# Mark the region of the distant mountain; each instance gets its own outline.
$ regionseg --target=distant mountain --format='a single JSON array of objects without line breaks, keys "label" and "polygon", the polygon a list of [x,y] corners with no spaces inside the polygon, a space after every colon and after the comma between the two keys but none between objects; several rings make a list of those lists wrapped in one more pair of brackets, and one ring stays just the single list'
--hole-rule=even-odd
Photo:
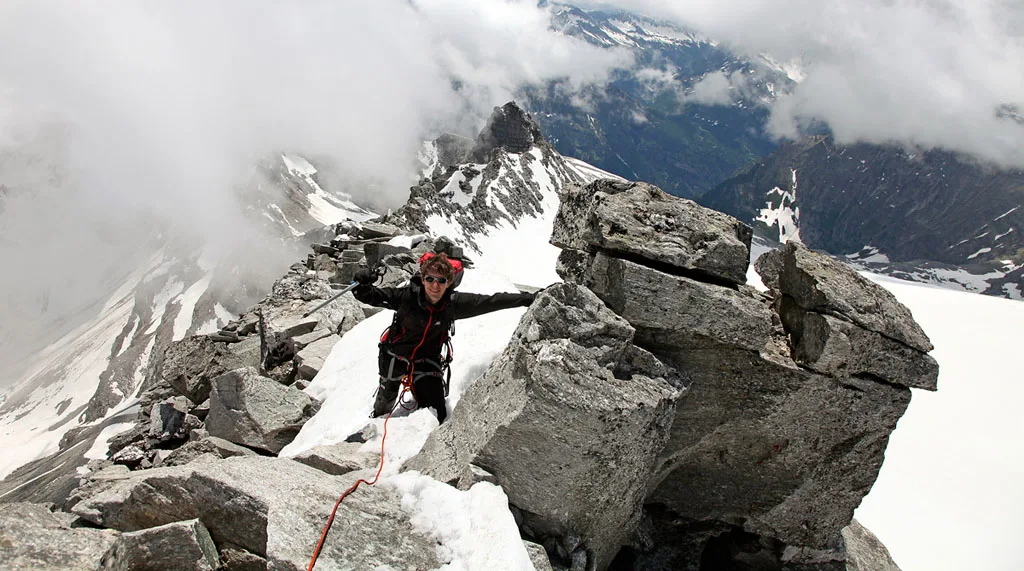
[{"label": "distant mountain", "polygon": [[[344,193],[327,191],[318,183],[317,168],[301,156],[285,154],[270,158],[254,170],[252,179],[236,189],[242,210],[262,225],[262,233],[240,247],[248,252],[213,252],[180,236],[162,235],[153,245],[152,253],[136,267],[112,268],[107,293],[79,310],[38,352],[22,355],[19,360],[28,364],[0,394],[0,441],[7,452],[0,462],[0,476],[28,460],[56,450],[63,434],[73,428],[95,424],[113,417],[138,397],[169,344],[193,334],[214,332],[265,295],[274,277],[282,272],[308,247],[307,232],[341,220],[365,220],[377,215],[357,205]],[[260,264],[252,264],[239,259],[259,251]]]},{"label": "distant mountain", "polygon": [[952,284],[968,290],[1020,299],[1024,289],[1024,171],[999,170],[938,149],[918,154],[894,147],[865,144],[837,145],[827,136],[817,136],[784,146],[743,173],[720,184],[700,198],[701,203],[751,223],[765,236],[782,241],[797,239],[812,247],[843,256],[872,270],[914,280]]},{"label": "distant mountain", "polygon": [[[624,177],[656,184],[674,195],[693,198],[774,150],[777,145],[762,131],[768,112],[763,104],[795,83],[782,69],[766,59],[754,63],[738,57],[714,43],[676,25],[623,12],[585,11],[571,6],[555,5],[551,28],[605,49],[628,49],[635,56],[638,71],[616,73],[606,88],[593,88],[571,95],[558,83],[526,89],[520,98],[558,151]],[[694,85],[714,73],[725,74],[739,87],[730,90],[731,104],[707,105],[692,99]]]}]

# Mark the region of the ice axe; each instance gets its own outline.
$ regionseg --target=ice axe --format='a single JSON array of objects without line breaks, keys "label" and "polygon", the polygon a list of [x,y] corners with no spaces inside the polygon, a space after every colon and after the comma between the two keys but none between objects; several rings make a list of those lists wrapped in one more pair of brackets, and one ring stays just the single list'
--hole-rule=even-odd
[{"label": "ice axe", "polygon": [[[304,318],[321,309],[346,293],[354,289],[360,283],[357,281],[352,281],[350,284],[338,293],[318,306],[307,312],[302,317]],[[378,263],[374,271],[374,272],[378,277],[378,281],[386,272],[386,268],[383,263]]]},{"label": "ice axe", "polygon": [[341,296],[347,293],[355,288],[360,283],[353,281],[346,287],[338,293],[329,299],[325,301],[316,307],[305,313],[302,317],[304,318],[309,316],[313,313],[321,309],[329,304]]}]

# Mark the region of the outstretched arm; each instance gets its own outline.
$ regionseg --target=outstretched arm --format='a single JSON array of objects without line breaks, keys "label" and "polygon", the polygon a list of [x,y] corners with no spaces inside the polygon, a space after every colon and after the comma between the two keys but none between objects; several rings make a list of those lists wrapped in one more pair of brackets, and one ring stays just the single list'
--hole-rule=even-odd
[{"label": "outstretched arm", "polygon": [[499,310],[512,308],[529,306],[533,301],[536,294],[532,293],[498,293],[490,295],[485,295],[469,293],[456,292],[451,295],[455,319],[472,317]]},{"label": "outstretched arm", "polygon": [[380,307],[397,310],[403,301],[403,297],[407,294],[407,288],[395,288],[391,287],[379,288],[372,285],[360,284],[353,291],[354,297],[359,301],[376,307]]}]

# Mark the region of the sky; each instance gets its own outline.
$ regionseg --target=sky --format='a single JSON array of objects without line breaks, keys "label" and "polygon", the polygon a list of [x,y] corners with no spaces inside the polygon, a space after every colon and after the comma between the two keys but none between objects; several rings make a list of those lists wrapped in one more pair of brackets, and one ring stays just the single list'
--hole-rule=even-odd
[{"label": "sky", "polygon": [[[21,339],[47,332],[30,330],[40,311],[59,321],[84,310],[149,253],[155,236],[187,236],[208,244],[247,244],[253,236],[231,190],[251,176],[254,163],[280,151],[329,158],[357,202],[398,207],[407,198],[412,164],[422,139],[446,130],[473,136],[494,107],[507,102],[520,86],[561,78],[569,90],[604,82],[614,70],[635,65],[628,51],[599,49],[548,30],[548,12],[531,1],[461,0],[308,1],[298,7],[267,1],[101,3],[12,0],[0,4],[0,180],[6,190],[0,206],[1,321],[9,325],[0,337],[0,363],[18,356],[11,351]],[[775,102],[767,127],[777,136],[794,136],[807,121],[827,121],[840,140],[894,141],[908,145],[941,145],[1005,165],[1024,166],[1024,126],[997,116],[996,109],[1024,108],[1024,6],[1020,2],[985,0],[957,3],[919,0],[777,1],[733,0],[621,0],[612,4],[687,25],[741,53],[798,63],[804,78],[792,94]],[[729,104],[723,93],[736,79],[712,74],[695,92],[701,100]]]}]

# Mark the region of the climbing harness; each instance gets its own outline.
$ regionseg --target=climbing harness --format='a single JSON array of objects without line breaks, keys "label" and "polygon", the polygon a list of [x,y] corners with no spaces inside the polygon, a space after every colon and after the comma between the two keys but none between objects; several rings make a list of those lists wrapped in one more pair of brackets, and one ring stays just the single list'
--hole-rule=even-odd
[{"label": "climbing harness", "polygon": [[[451,373],[450,365],[454,359],[454,355],[451,339],[454,334],[454,321],[450,324],[442,343],[443,352],[438,359],[424,358],[412,360],[394,352],[391,348],[395,339],[391,339],[391,331],[397,327],[397,311],[395,318],[389,327],[385,329],[380,337],[379,347],[380,352],[388,356],[389,360],[386,367],[381,367],[382,372],[378,390],[382,389],[386,383],[397,381],[402,379],[415,369],[415,365],[419,365],[421,370],[415,372],[412,382],[415,384],[425,377],[438,377],[442,381],[443,393],[445,397],[449,396]],[[425,331],[426,332],[433,320],[434,310],[431,310],[431,318]],[[403,369],[406,371],[396,374],[396,369]],[[404,366],[398,368],[399,363]]]}]

